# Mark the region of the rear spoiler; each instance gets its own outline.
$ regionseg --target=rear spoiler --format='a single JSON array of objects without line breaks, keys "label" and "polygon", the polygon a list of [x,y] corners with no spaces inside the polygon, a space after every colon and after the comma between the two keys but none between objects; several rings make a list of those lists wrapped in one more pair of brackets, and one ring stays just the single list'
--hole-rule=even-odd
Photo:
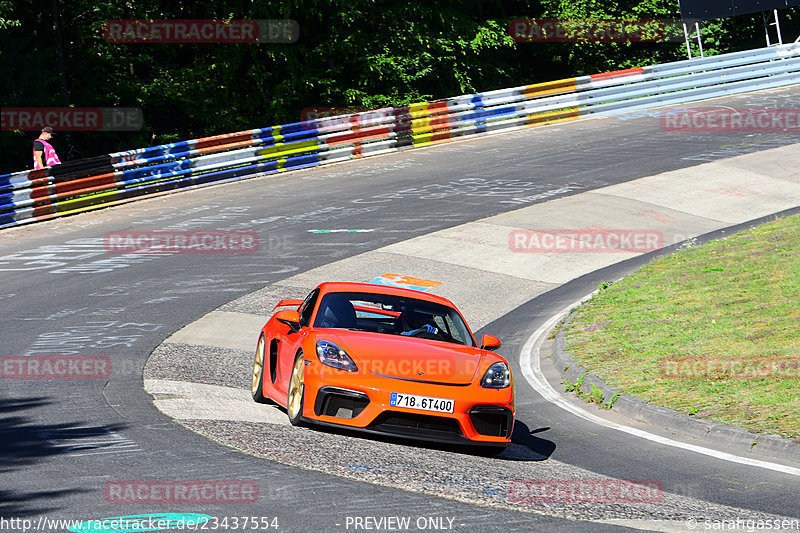
[{"label": "rear spoiler", "polygon": [[273,309],[272,311],[280,307],[284,307],[288,306],[297,307],[302,304],[304,300],[300,299],[282,299]]}]

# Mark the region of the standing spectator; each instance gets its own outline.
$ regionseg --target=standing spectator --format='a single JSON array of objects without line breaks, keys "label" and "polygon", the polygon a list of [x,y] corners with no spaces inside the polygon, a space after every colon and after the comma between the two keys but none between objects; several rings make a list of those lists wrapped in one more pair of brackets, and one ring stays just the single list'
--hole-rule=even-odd
[{"label": "standing spectator", "polygon": [[48,142],[54,135],[54,131],[52,127],[47,126],[42,129],[39,137],[33,142],[33,151],[34,169],[39,169],[61,163],[53,146]]}]

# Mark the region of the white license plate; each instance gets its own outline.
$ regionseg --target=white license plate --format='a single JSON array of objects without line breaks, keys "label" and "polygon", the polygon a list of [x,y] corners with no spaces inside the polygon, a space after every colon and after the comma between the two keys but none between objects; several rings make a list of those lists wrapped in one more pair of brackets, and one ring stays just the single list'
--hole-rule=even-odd
[{"label": "white license plate", "polygon": [[454,409],[454,400],[405,394],[392,392],[390,399],[390,405],[420,410],[449,413],[453,413]]}]

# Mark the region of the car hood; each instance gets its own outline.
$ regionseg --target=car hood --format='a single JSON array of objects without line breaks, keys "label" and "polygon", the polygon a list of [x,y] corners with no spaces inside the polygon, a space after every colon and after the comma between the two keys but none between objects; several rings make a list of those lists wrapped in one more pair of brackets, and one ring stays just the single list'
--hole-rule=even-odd
[{"label": "car hood", "polygon": [[482,350],[473,347],[438,341],[392,335],[341,330],[337,330],[335,334],[325,336],[345,350],[353,358],[360,370],[383,376],[427,382],[461,385],[468,384],[474,381],[481,360]]}]

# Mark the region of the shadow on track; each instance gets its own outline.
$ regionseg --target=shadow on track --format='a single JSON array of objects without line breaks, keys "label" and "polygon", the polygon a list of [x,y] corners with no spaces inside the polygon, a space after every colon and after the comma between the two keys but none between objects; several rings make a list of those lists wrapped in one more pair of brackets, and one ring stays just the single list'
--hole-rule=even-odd
[{"label": "shadow on track", "polygon": [[[507,448],[477,445],[440,442],[429,440],[416,439],[412,436],[381,434],[360,431],[356,429],[304,420],[303,428],[325,434],[353,437],[369,441],[382,442],[414,448],[424,448],[470,455],[495,458],[500,460],[521,461],[543,461],[548,459],[557,446],[551,441],[535,436],[535,434],[550,430],[549,426],[531,430],[522,420],[516,419],[511,439],[511,444]],[[273,402],[272,407],[286,413],[286,408]]]},{"label": "shadow on track", "polygon": [[[12,477],[24,476],[24,473],[10,474],[16,470],[24,469],[49,458],[80,451],[88,451],[103,447],[102,443],[97,443],[96,439],[121,429],[123,425],[105,426],[85,426],[80,423],[36,424],[26,412],[51,405],[57,402],[40,396],[27,398],[0,399],[0,427],[4,436],[0,441],[0,473]],[[63,498],[71,494],[90,491],[87,489],[59,489],[31,492],[24,492],[15,488],[16,483],[5,483],[7,490],[0,491],[0,516],[23,516],[46,513],[59,509],[51,504],[58,498]]]},{"label": "shadow on track", "polygon": [[512,444],[503,455],[502,458],[517,460],[542,461],[547,460],[552,454],[556,447],[555,443],[549,440],[535,436],[536,434],[548,431],[550,427],[544,427],[531,430],[522,420],[516,419],[511,439]]}]

